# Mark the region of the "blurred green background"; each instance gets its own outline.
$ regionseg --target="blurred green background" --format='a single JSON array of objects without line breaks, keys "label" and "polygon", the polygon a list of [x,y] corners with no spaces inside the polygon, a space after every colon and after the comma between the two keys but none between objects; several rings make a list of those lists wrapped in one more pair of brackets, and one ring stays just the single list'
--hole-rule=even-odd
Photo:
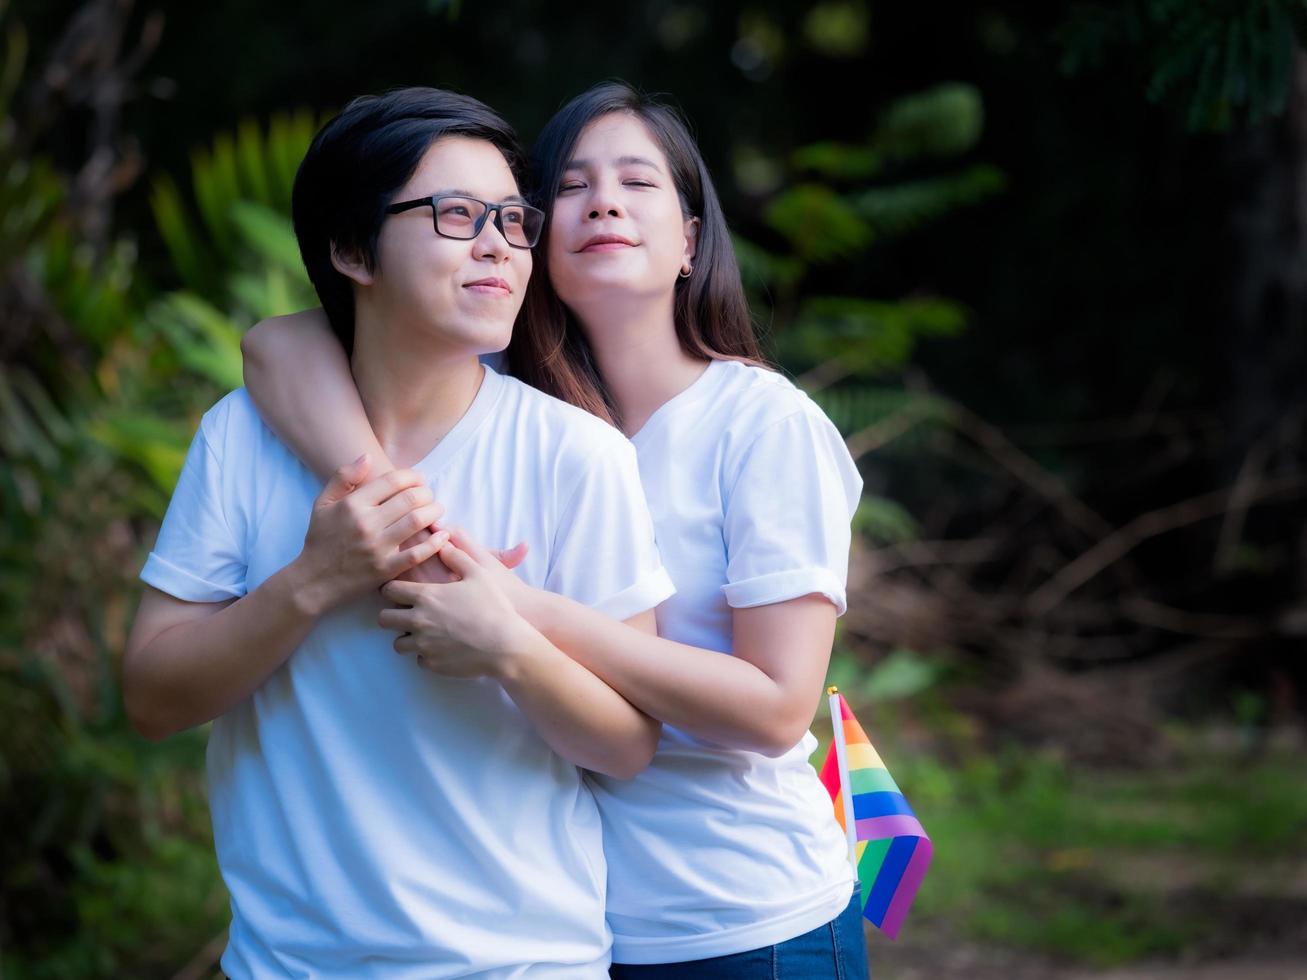
[{"label": "blurred green background", "polygon": [[466,90],[501,110],[529,141],[562,101],[613,75],[672,97],[691,118],[731,219],[754,310],[770,352],[840,425],[867,481],[851,568],[851,598],[831,670],[936,841],[936,861],[900,942],[870,938],[877,978],[1294,977],[1307,961],[1307,385],[1307,8],[1301,0],[1166,0],[941,7],[863,0],[695,4],[670,0],[479,5],[423,0],[366,5],[324,0],[311,10],[265,3],[0,2],[0,684],[0,973],[3,978],[213,977],[227,912],[212,855],[203,783],[203,730],[152,745],[127,728],[115,672],[139,589],[135,581],[201,411],[240,381],[239,336],[255,319],[313,304],[286,216],[292,175],[316,125],[354,95],[408,83]]}]

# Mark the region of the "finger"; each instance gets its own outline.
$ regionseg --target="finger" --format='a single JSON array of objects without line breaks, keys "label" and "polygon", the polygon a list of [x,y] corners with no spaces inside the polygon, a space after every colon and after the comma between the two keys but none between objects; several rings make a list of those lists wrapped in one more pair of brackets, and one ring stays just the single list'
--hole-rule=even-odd
[{"label": "finger", "polygon": [[327,506],[345,498],[357,489],[366,479],[371,467],[368,454],[364,453],[350,463],[344,464],[334,472],[315,502],[315,507]]},{"label": "finger", "polygon": [[438,554],[441,560],[449,570],[466,580],[480,573],[480,567],[474,559],[451,542],[441,548]]},{"label": "finger", "polygon": [[477,561],[495,560],[493,554],[478,542],[461,526],[454,525],[448,527],[451,533],[451,539],[454,545]]},{"label": "finger", "polygon": [[413,632],[416,616],[412,609],[389,608],[381,610],[378,616],[378,623],[381,628],[403,634]]},{"label": "finger", "polygon": [[387,527],[407,514],[418,508],[431,505],[435,498],[430,488],[423,484],[398,491],[376,507],[375,516],[378,524],[382,527]]},{"label": "finger", "polygon": [[426,481],[422,475],[411,469],[395,469],[361,485],[357,491],[360,502],[374,506],[379,504],[400,492],[413,487],[424,485]]},{"label": "finger", "polygon": [[444,516],[445,510],[444,506],[438,501],[434,501],[435,506],[439,508],[439,512],[436,517],[432,522],[430,526],[433,532],[441,528],[439,521]]},{"label": "finger", "polygon": [[425,585],[394,580],[382,586],[380,590],[383,597],[395,604],[401,606],[411,606],[415,605]]},{"label": "finger", "polygon": [[377,542],[385,549],[398,547],[419,532],[424,531],[432,524],[443,508],[437,503],[430,503],[401,515],[397,520],[385,527]]},{"label": "finger", "polygon": [[502,549],[493,553],[497,560],[508,569],[516,569],[526,557],[529,547],[527,542],[523,541],[508,549]]},{"label": "finger", "polygon": [[439,531],[422,541],[408,548],[399,550],[386,564],[386,573],[392,578],[420,565],[434,556],[448,543],[449,536],[447,531]]},{"label": "finger", "polygon": [[451,542],[458,548],[468,555],[481,567],[489,567],[499,561],[498,553],[487,548],[471,537],[465,529],[457,526],[449,527],[451,534]]},{"label": "finger", "polygon": [[417,649],[416,639],[410,634],[403,634],[394,641],[393,646],[397,653],[405,654],[414,653]]}]

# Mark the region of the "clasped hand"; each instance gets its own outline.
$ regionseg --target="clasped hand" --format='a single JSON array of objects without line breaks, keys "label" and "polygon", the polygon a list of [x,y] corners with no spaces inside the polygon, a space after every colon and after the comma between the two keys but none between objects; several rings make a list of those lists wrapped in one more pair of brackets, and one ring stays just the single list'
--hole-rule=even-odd
[{"label": "clasped hand", "polygon": [[518,612],[511,595],[527,588],[495,556],[471,542],[464,532],[453,530],[453,539],[441,544],[436,557],[455,578],[448,583],[391,581],[381,588],[382,595],[396,606],[381,611],[378,621],[383,628],[401,633],[393,643],[396,652],[415,655],[417,664],[440,675],[459,678],[490,677],[501,680],[511,677],[524,658],[537,648],[540,636]]},{"label": "clasped hand", "polygon": [[506,676],[539,636],[518,613],[513,598],[525,599],[530,590],[509,571],[525,558],[525,543],[503,552],[491,552],[477,545],[465,533],[436,525],[444,511],[416,471],[396,469],[369,481],[369,460],[364,456],[338,469],[315,502],[303,550],[297,562],[303,581],[301,589],[306,606],[319,614],[377,587],[398,607],[382,611],[379,625],[402,633],[393,646],[399,653],[413,653],[421,666],[451,677]]}]

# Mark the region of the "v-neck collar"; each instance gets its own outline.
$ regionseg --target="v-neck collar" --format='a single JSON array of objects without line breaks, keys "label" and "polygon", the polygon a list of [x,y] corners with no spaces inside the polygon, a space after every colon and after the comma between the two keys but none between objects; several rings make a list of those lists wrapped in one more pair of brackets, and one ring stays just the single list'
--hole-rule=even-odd
[{"label": "v-neck collar", "polygon": [[667,418],[674,414],[678,407],[688,404],[696,400],[711,389],[710,377],[714,377],[725,362],[714,360],[709,362],[704,371],[691,384],[658,407],[646,420],[639,430],[629,437],[630,441],[637,444],[646,439],[664,425]]},{"label": "v-neck collar", "polygon": [[481,425],[491,414],[505,387],[505,379],[488,365],[482,364],[483,376],[479,389],[465,412],[455,424],[413,468],[428,473],[442,469],[465,446],[469,443]]}]

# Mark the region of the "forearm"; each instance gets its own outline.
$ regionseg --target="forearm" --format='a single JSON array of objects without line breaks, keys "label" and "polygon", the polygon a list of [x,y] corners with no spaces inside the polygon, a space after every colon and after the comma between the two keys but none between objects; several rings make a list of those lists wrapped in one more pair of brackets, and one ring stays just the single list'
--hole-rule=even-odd
[{"label": "forearm", "polygon": [[365,453],[369,454],[373,478],[395,468],[371,429],[343,348],[321,319],[301,314],[261,322],[247,332],[242,341],[245,385],[262,418],[295,455],[325,480],[335,469]]},{"label": "forearm", "polygon": [[648,765],[657,747],[661,726],[638,710],[593,673],[555,647],[545,636],[537,633],[527,654],[518,658],[500,679],[504,688],[545,741],[560,755],[582,768],[618,778],[631,778]]},{"label": "forearm", "polygon": [[138,731],[150,738],[161,738],[217,718],[248,696],[285,662],[318,620],[317,599],[312,588],[301,584],[293,565],[278,572],[252,592],[208,616],[183,622],[164,630],[139,649],[129,651],[123,666],[123,690],[129,716]]},{"label": "forearm", "polygon": [[774,755],[790,750],[811,723],[814,707],[787,693],[783,686],[755,665],[737,657],[668,640],[633,629],[590,608],[564,597],[539,592],[529,619],[562,651],[607,683],[649,716],[696,736],[724,746]]}]

